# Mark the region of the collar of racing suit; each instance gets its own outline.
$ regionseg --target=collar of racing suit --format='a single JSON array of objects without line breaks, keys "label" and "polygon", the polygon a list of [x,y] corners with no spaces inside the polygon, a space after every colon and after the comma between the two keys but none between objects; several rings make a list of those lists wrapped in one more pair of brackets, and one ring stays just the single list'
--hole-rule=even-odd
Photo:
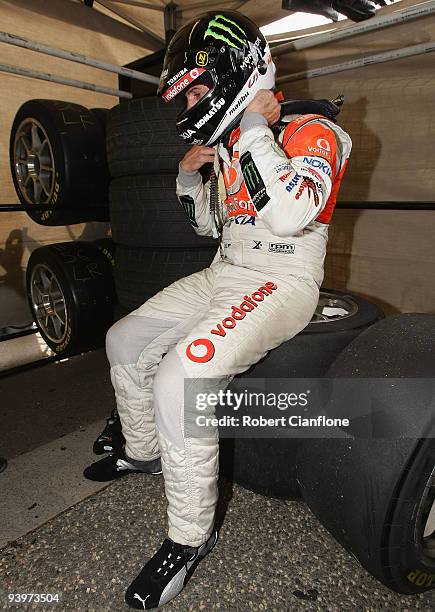
[{"label": "collar of racing suit", "polygon": [[[222,215],[219,211],[220,193],[225,193],[225,186],[220,166],[220,157],[224,158],[229,163],[231,159],[233,145],[238,141],[240,134],[240,123],[243,113],[238,122],[232,125],[224,134],[217,145],[216,150],[216,155],[214,161],[211,165],[213,169],[213,178],[210,183],[210,209],[215,220],[216,226],[213,234],[221,243],[223,220]],[[343,98],[339,97],[333,102],[325,99],[319,100],[295,100],[281,101],[282,97],[275,94],[277,98],[281,103],[281,118],[270,128],[276,137],[287,124],[301,115],[308,114],[323,117],[335,123],[336,118],[340,111],[343,102]]]},{"label": "collar of racing suit", "polygon": [[281,110],[282,108],[281,116],[297,114],[314,114],[321,115],[334,122],[341,109],[339,105],[331,101],[324,99],[319,100],[289,100],[281,102]]},{"label": "collar of racing suit", "polygon": [[[283,122],[284,117],[290,115],[301,115],[308,114],[321,115],[335,123],[337,117],[341,109],[342,100],[340,105],[326,99],[318,100],[287,100],[281,101],[281,119],[271,128],[273,132],[279,132],[288,120]],[[231,125],[228,129],[222,136],[220,141],[227,150],[231,147],[234,140],[234,132],[238,129],[243,113],[242,113],[236,125]]]}]

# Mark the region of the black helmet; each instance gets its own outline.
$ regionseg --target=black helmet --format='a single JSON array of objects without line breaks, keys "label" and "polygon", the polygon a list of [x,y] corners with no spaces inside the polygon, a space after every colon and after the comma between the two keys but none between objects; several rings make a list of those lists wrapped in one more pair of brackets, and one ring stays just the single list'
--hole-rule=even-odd
[{"label": "black helmet", "polygon": [[176,123],[178,133],[187,143],[212,145],[218,142],[224,133],[237,124],[243,111],[259,89],[272,89],[275,84],[275,69],[268,44],[258,27],[249,19],[236,11],[211,11],[200,15],[179,30],[170,41],[165,57],[158,92],[166,102],[170,102],[181,92],[193,83],[208,85],[210,91],[187,111],[185,103],[177,118]]}]

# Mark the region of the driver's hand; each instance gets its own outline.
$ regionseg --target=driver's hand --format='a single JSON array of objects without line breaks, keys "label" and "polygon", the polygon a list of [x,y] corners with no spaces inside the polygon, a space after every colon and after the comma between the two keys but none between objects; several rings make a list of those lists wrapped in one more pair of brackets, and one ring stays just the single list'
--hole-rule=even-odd
[{"label": "driver's hand", "polygon": [[215,155],[215,148],[203,145],[193,145],[188,151],[180,162],[180,166],[184,171],[189,172],[197,171],[205,164],[211,162],[213,163]]},{"label": "driver's hand", "polygon": [[281,106],[274,94],[271,90],[260,89],[255,95],[252,101],[246,108],[244,112],[256,112],[261,114],[266,120],[269,126],[271,126],[279,120],[281,111]]}]

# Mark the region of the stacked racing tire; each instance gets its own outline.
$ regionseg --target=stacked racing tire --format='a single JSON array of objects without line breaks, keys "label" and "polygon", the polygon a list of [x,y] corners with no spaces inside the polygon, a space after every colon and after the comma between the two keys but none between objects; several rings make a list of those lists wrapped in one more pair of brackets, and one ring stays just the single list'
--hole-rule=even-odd
[{"label": "stacked racing tire", "polygon": [[114,251],[111,239],[102,239],[91,242],[78,241],[47,245],[34,250],[29,259],[26,272],[27,295],[30,308],[39,331],[48,346],[58,355],[67,356],[104,346],[106,332],[113,322],[116,298],[113,279]]},{"label": "stacked racing tire", "polygon": [[211,238],[197,236],[175,194],[178,164],[188,149],[177,133],[175,127],[176,109],[155,97],[150,97],[123,102],[110,110],[107,120],[107,152],[109,168],[112,178],[110,186],[110,215],[113,239],[116,245],[115,285],[120,306],[125,314],[133,310],[166,286],[179,279],[207,267],[216,253],[217,241]]},{"label": "stacked racing tire", "polygon": [[35,99],[25,102],[17,112],[12,127],[10,141],[10,162],[11,174],[18,197],[32,220],[43,226],[59,226],[94,221],[108,221],[108,197],[109,175],[107,164],[103,118],[105,109],[95,109],[96,113],[76,103],[56,100]]},{"label": "stacked racing tire", "polygon": [[[58,100],[35,99],[27,101],[19,108],[12,126],[10,138],[10,169],[17,195],[25,211],[34,222],[44,226],[62,226],[97,221],[109,221],[108,193],[109,189],[109,172],[107,163],[105,129],[107,109],[89,109],[74,103]],[[26,276],[28,302],[36,324],[43,339],[56,354],[64,356],[98,347],[104,343],[105,333],[112,323],[115,301],[113,278],[113,247],[110,238],[93,242],[80,241],[46,245],[33,251],[28,262]]]}]

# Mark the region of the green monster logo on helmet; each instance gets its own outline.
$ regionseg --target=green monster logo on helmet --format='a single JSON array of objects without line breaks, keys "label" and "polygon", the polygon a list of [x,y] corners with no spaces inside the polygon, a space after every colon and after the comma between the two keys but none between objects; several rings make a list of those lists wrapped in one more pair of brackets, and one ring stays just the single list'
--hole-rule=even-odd
[{"label": "green monster logo on helmet", "polygon": [[[209,21],[207,29],[204,35],[204,41],[208,35],[209,36],[218,40],[221,40],[225,42],[229,45],[237,49],[241,49],[246,45],[247,39],[245,31],[235,22],[219,14]],[[240,33],[244,36],[243,40],[238,34]],[[236,33],[233,29],[237,28]],[[241,31],[237,32],[237,30]]]}]

